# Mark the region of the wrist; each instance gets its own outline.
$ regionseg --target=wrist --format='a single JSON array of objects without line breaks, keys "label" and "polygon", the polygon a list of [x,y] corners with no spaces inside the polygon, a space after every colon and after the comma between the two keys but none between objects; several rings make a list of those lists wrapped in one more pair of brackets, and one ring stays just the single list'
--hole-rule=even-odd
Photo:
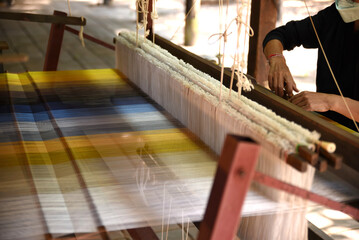
[{"label": "wrist", "polygon": [[274,54],[270,54],[267,58],[269,60],[274,57],[284,57],[282,53],[272,53]]},{"label": "wrist", "polygon": [[267,60],[270,61],[271,59],[278,58],[283,58],[284,60],[284,55],[281,53],[272,53],[274,54],[270,54],[267,56]]},{"label": "wrist", "polygon": [[334,111],[338,111],[338,106],[340,105],[341,97],[337,95],[333,94],[328,94],[327,99],[327,100],[329,104],[329,110]]},{"label": "wrist", "polygon": [[269,65],[276,64],[281,64],[286,62],[284,57],[283,54],[275,53],[277,54],[271,54],[267,57],[267,61]]}]

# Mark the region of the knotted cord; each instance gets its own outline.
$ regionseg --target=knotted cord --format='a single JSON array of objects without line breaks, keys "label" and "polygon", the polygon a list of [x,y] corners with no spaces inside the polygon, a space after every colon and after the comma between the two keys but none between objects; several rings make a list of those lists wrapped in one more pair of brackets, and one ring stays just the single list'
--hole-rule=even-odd
[{"label": "knotted cord", "polygon": [[[85,26],[81,25],[80,30],[78,35],[81,42],[81,44],[84,48],[85,46],[83,33],[84,31],[84,27]],[[70,2],[70,0],[67,0],[67,3],[69,12],[69,16],[72,16]],[[81,20],[84,21],[84,17],[82,16],[81,15]]]},{"label": "knotted cord", "polygon": [[[238,91],[238,95],[241,95],[241,90],[243,86],[246,91],[250,91],[253,87],[253,86],[248,79],[244,73],[243,73],[245,65],[244,60],[246,41],[248,34],[250,37],[254,35],[254,31],[253,30],[248,23],[248,19],[250,6],[250,0],[247,4],[247,9],[246,20],[242,22],[243,1],[240,7],[239,0],[237,0],[237,16],[230,21],[228,25],[227,24],[229,1],[227,0],[226,18],[225,25],[225,30],[221,33],[217,33],[213,34],[208,38],[210,39],[215,36],[219,36],[218,39],[219,40],[223,39],[223,54],[221,55],[222,59],[221,74],[221,80],[220,78],[221,83],[219,97],[220,101],[222,98],[222,89],[224,73],[225,46],[227,42],[227,37],[232,33],[228,33],[228,31],[234,21],[237,26],[237,39],[236,52],[234,58],[233,64],[231,69],[232,71],[230,87],[230,90],[232,90],[234,75],[236,73],[238,81],[237,83]],[[246,27],[243,46],[241,49],[242,61],[239,61],[240,49],[240,35],[243,24]],[[224,4],[221,0],[219,4]],[[229,96],[231,96],[231,91],[229,91]],[[221,46],[221,40],[220,43]]]}]

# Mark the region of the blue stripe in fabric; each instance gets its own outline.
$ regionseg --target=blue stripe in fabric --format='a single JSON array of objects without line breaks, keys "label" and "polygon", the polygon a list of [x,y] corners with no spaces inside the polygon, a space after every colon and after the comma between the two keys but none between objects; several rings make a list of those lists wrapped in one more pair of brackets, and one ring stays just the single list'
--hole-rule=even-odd
[{"label": "blue stripe in fabric", "polygon": [[113,98],[112,101],[113,104],[118,106],[121,105],[129,105],[144,104],[148,104],[148,102],[145,98],[139,97],[125,97],[127,98],[115,97],[117,98]]},{"label": "blue stripe in fabric", "polygon": [[55,118],[65,118],[76,117],[95,116],[102,115],[117,114],[138,113],[151,112],[158,111],[155,107],[150,104],[138,104],[136,105],[128,105],[116,106],[100,108],[89,108],[73,109],[51,110],[51,111]]},{"label": "blue stripe in fabric", "polygon": [[10,113],[3,113],[1,114],[0,115],[0,121],[1,123],[8,122],[12,122],[13,120],[12,114]]}]

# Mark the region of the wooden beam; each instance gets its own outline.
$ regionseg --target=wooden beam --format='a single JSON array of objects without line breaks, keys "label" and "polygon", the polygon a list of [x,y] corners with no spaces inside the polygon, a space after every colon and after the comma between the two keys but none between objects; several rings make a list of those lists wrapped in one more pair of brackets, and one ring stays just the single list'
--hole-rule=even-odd
[{"label": "wooden beam", "polygon": [[249,44],[248,63],[248,74],[252,76],[256,79],[259,84],[264,85],[267,80],[266,63],[266,59],[263,53],[262,43],[265,37],[268,32],[275,28],[276,24],[277,16],[277,12],[275,0],[252,0],[251,15],[250,24],[254,31],[254,36],[250,38]]},{"label": "wooden beam", "polygon": [[148,227],[142,227],[144,228],[128,229],[127,230],[127,231],[130,235],[133,240],[157,240],[159,239],[155,233],[152,228]]},{"label": "wooden beam", "polygon": [[248,190],[251,184],[260,150],[260,146],[250,139],[232,135],[228,135],[223,146],[222,153],[219,162],[204,218],[201,224],[199,233],[198,240],[210,240],[233,239],[236,235],[239,225],[242,207]]},{"label": "wooden beam", "polygon": [[334,200],[330,199],[325,196],[320,195],[310,191],[293,185],[257,171],[254,174],[253,180],[256,182],[269,187],[283,191],[290,194],[294,195],[303,199],[311,201],[325,207],[342,212],[349,215],[353,218],[358,221],[359,219],[359,209],[356,208],[344,203],[334,201]]},{"label": "wooden beam", "polygon": [[78,25],[82,26],[86,25],[86,19],[83,19],[79,17],[74,17],[63,15],[55,15],[33,14],[28,13],[6,12],[0,12],[0,19],[9,20],[26,21],[33,22],[48,23],[57,24],[74,25]]},{"label": "wooden beam", "polygon": [[[62,23],[52,23],[48,43],[43,70],[44,71],[56,71],[60,55],[63,38],[65,27],[66,26]],[[60,16],[62,17],[67,15],[66,13],[58,11],[54,11],[54,15],[56,16]]]},{"label": "wooden beam", "polygon": [[[115,51],[115,46],[111,44],[105,42],[92,36],[85,33],[83,33],[83,37],[88,40],[100,45],[107,48]],[[68,26],[65,26],[65,30],[74,34],[77,35],[81,32],[80,31]]]},{"label": "wooden beam", "polygon": [[28,55],[24,54],[3,54],[5,55],[0,55],[0,63],[9,63],[20,62],[24,62],[28,61],[29,58]]},{"label": "wooden beam", "polygon": [[5,41],[0,41],[0,50],[4,50],[9,49],[8,43]]}]

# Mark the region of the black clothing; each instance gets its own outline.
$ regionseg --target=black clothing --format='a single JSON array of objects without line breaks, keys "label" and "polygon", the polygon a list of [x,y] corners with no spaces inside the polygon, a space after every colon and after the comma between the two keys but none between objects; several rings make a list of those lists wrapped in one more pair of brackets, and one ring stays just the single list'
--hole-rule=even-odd
[{"label": "black clothing", "polygon": [[[342,19],[334,4],[321,11],[316,15],[312,17],[320,39],[332,69],[344,96],[359,101],[359,31],[354,32],[354,23],[345,23]],[[299,21],[292,21],[283,26],[279,27],[268,33],[263,43],[263,48],[271,39],[277,39],[281,41],[285,50],[292,50],[294,47],[302,45],[306,48],[318,48],[317,74],[316,79],[317,91],[325,93],[335,94],[340,95],[338,91],[321,50],[311,23],[309,17]],[[353,121],[335,112],[329,111],[322,114],[348,127],[355,129]]]}]

